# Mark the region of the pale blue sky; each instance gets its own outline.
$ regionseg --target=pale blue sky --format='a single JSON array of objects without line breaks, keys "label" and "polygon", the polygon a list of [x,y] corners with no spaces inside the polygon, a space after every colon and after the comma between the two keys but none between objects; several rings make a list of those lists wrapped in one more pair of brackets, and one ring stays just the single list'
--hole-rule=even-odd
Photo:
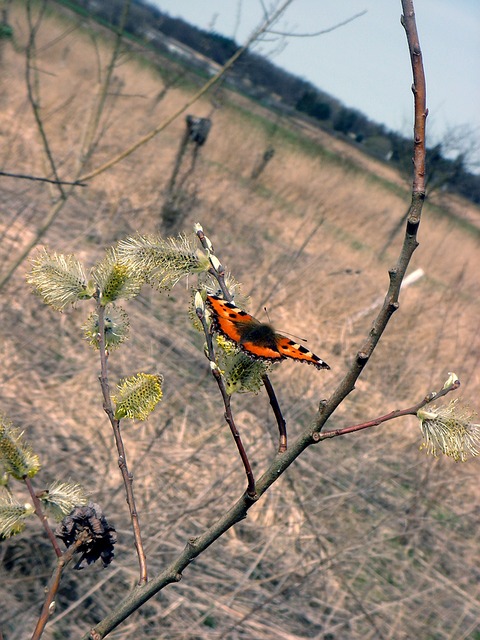
[{"label": "pale blue sky", "polygon": [[[294,0],[275,29],[296,33],[315,32],[330,27],[364,10],[366,14],[333,32],[313,38],[288,38],[282,42],[272,41],[263,43],[256,50],[269,56],[274,63],[310,81],[348,106],[357,108],[374,120],[409,136],[413,118],[413,102],[410,89],[412,79],[405,34],[400,24],[401,0]],[[431,144],[441,138],[449,128],[459,125],[469,125],[480,141],[480,0],[416,0],[414,4],[427,79],[428,128]],[[155,0],[154,4],[174,17],[180,17],[203,29],[212,29],[243,43],[262,18],[262,8],[258,0]],[[264,5],[271,6],[271,0],[265,0]]]}]

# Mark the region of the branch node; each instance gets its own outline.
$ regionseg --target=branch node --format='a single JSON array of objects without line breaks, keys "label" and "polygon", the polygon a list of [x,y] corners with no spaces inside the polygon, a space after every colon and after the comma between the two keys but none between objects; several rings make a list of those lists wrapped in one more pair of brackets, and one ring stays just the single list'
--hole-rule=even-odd
[{"label": "branch node", "polygon": [[321,415],[324,411],[327,405],[327,400],[325,399],[323,399],[319,401],[318,412]]},{"label": "branch node", "polygon": [[396,277],[398,273],[398,269],[396,267],[392,267],[394,268],[389,269],[388,273],[389,275],[390,281],[393,281]]}]

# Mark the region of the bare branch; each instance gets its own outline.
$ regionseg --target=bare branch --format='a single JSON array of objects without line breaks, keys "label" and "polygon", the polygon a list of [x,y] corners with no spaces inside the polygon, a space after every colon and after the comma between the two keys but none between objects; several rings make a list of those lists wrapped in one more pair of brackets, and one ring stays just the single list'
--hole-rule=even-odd
[{"label": "bare branch", "polygon": [[46,625],[50,617],[54,610],[55,599],[65,567],[72,561],[74,555],[77,551],[85,542],[89,535],[89,531],[83,531],[75,542],[59,557],[47,590],[43,607],[33,634],[31,640],[40,640]]},{"label": "bare branch", "polygon": [[422,55],[415,19],[413,0],[402,0],[403,13],[401,21],[405,29],[410,53],[413,75],[413,82],[412,89],[414,96],[415,115],[414,120],[414,153],[413,162],[414,166],[413,189],[413,195],[418,194],[425,198],[425,168],[426,152],[425,129],[428,112],[426,105],[426,86]]},{"label": "bare branch", "polygon": [[139,565],[139,585],[147,583],[147,569],[146,558],[143,544],[133,488],[133,474],[128,470],[126,454],[120,428],[120,420],[115,418],[111,400],[108,377],[107,361],[108,357],[105,344],[105,307],[99,302],[97,306],[99,341],[99,346],[101,369],[101,373],[99,378],[104,400],[104,410],[108,417],[112,427],[118,454],[118,464],[121,472],[125,487],[126,495],[126,499],[130,512],[132,526]]},{"label": "bare branch", "polygon": [[277,35],[288,37],[296,37],[303,38],[314,37],[326,34],[336,30],[341,27],[351,22],[368,13],[368,10],[365,9],[358,13],[345,20],[325,29],[319,31],[308,33],[302,33],[286,32],[268,29],[267,33]]},{"label": "bare branch", "polygon": [[152,130],[127,149],[96,169],[80,177],[80,181],[88,181],[119,163],[153,138],[166,128],[209,90],[214,85],[218,82],[233,65],[255,40],[259,38],[277,18],[281,15],[292,0],[285,0],[279,8],[257,29],[252,34],[244,45],[238,49],[235,53],[225,64],[215,76],[214,76],[180,108]]},{"label": "bare branch", "polygon": [[42,177],[33,176],[24,174],[19,174],[1,171],[0,172],[1,176],[9,177],[17,179],[22,179],[34,181],[38,181],[45,182],[53,184],[62,185],[67,185],[84,187],[89,186],[85,183],[82,183],[77,181],[71,182],[72,181],[55,180]]},{"label": "bare branch", "polygon": [[421,401],[411,407],[401,410],[395,410],[385,415],[370,421],[344,428],[328,431],[324,431],[318,435],[318,441],[355,432],[381,424],[396,418],[408,415],[416,415],[419,410],[427,404],[442,397],[459,388],[460,382],[457,380],[446,387],[444,387],[437,392],[433,392],[424,397]]},{"label": "bare branch", "polygon": [[25,484],[30,494],[34,505],[35,513],[40,520],[52,545],[57,557],[61,557],[62,553],[57,540],[48,522],[48,520],[43,510],[41,502],[34,490],[31,479],[27,476],[24,479]]}]

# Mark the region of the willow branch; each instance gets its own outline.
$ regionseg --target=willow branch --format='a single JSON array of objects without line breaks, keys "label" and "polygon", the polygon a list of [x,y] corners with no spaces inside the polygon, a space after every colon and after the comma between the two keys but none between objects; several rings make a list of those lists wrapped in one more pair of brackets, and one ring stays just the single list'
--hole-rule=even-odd
[{"label": "willow branch", "polygon": [[[419,128],[424,121],[425,110],[418,114],[425,102],[425,84],[421,57],[417,53],[412,64],[415,85],[418,93],[415,98],[415,142],[418,160],[414,166],[414,180],[411,201],[403,245],[396,266],[390,270],[390,285],[383,305],[362,348],[358,351],[354,364],[329,399],[322,403],[313,424],[306,429],[290,445],[287,451],[277,454],[269,467],[255,484],[255,499],[259,498],[288,468],[304,450],[320,439],[320,432],[325,422],[343,400],[354,388],[355,382],[367,363],[391,316],[398,307],[398,299],[400,286],[411,257],[417,245],[416,236],[420,221],[425,192],[418,187],[422,184],[420,172],[425,160],[424,128]],[[152,597],[167,585],[180,580],[186,567],[230,528],[245,517],[255,501],[243,494],[227,512],[197,538],[188,541],[182,553],[161,573],[155,577],[147,584],[135,589],[93,629],[84,636],[82,640],[100,640]],[[412,0],[402,0],[403,12],[411,17],[404,21],[408,39],[412,38],[413,28],[416,35]]]},{"label": "willow branch", "polygon": [[287,449],[287,439],[286,422],[281,411],[281,409],[272,384],[268,375],[264,374],[262,377],[263,383],[268,395],[271,407],[276,419],[279,432],[279,442],[278,453],[284,453]]},{"label": "willow branch", "polygon": [[404,15],[402,22],[406,31],[411,53],[411,60],[414,82],[414,149],[415,157],[411,204],[409,208],[403,245],[396,265],[389,270],[390,283],[382,306],[363,345],[357,353],[353,364],[327,402],[322,405],[315,421],[314,432],[320,432],[326,421],[355,387],[355,383],[366,365],[385,330],[392,315],[399,307],[399,297],[401,285],[413,254],[418,245],[417,236],[425,196],[424,185],[424,178],[426,151],[425,139],[426,99],[426,86],[422,59],[416,26],[412,0],[402,0]]},{"label": "willow branch", "polygon": [[223,377],[218,367],[215,362],[215,356],[212,342],[212,338],[205,317],[203,309],[198,308],[196,311],[198,317],[202,324],[206,338],[208,352],[207,356],[210,362],[211,370],[213,376],[216,381],[223,399],[225,410],[225,419],[230,429],[244,467],[247,480],[247,494],[251,499],[255,499],[255,482],[253,472],[245,449],[238,430],[236,426],[231,408],[231,398],[226,389]]},{"label": "willow branch", "polygon": [[269,26],[274,23],[292,1],[293,0],[285,0],[277,10],[272,15],[268,17],[260,27],[255,30],[244,45],[238,49],[235,53],[225,64],[216,75],[211,78],[203,87],[188,100],[175,112],[131,146],[119,154],[96,169],[80,177],[79,180],[83,182],[90,180],[100,174],[114,166],[129,156],[156,136],[166,128],[192,105],[208,92],[209,89],[219,81],[249,47],[254,42],[265,32],[267,31]]},{"label": "willow branch", "polygon": [[84,544],[89,535],[89,531],[83,531],[71,546],[58,558],[56,567],[50,580],[42,610],[38,620],[33,634],[31,640],[39,640],[41,637],[48,621],[54,610],[55,598],[59,588],[62,575],[65,568],[70,563],[78,549]]},{"label": "willow branch", "polygon": [[33,502],[35,513],[40,520],[51,543],[57,557],[61,557],[62,553],[57,540],[48,522],[47,516],[45,514],[40,500],[36,494],[32,484],[31,479],[25,475],[24,480],[25,484],[29,492]]},{"label": "willow branch", "polygon": [[374,427],[396,418],[411,415],[416,415],[419,410],[429,403],[442,397],[459,388],[460,384],[459,380],[457,380],[446,387],[444,387],[437,392],[432,392],[428,394],[419,402],[411,407],[400,410],[395,410],[385,415],[366,422],[340,429],[326,431],[322,431],[318,436],[318,441],[352,433],[368,428]]},{"label": "willow branch", "polygon": [[[222,291],[225,300],[232,302],[233,298],[226,285],[225,280],[225,269],[216,256],[213,246],[210,241],[205,235],[200,225],[197,225],[196,234],[209,257],[212,265],[209,272],[217,281]],[[281,453],[287,449],[287,438],[286,423],[284,418],[272,384],[266,372],[262,377],[263,383],[269,397],[270,404],[274,413],[279,431],[279,443],[278,452]],[[202,315],[199,317],[203,325],[207,339],[209,351],[209,358],[211,362],[215,361],[211,339],[209,332]],[[211,258],[215,255],[215,260]]]},{"label": "willow branch", "polygon": [[113,410],[109,387],[107,364],[108,355],[105,346],[105,307],[98,302],[97,307],[101,372],[99,379],[104,400],[103,407],[110,421],[113,431],[118,454],[118,463],[125,486],[126,498],[130,513],[135,545],[139,564],[139,579],[138,584],[145,584],[148,578],[147,571],[146,557],[142,540],[138,514],[133,489],[133,474],[129,472],[126,455],[120,428],[120,420],[116,419]]},{"label": "willow branch", "polygon": [[410,54],[413,76],[412,90],[414,97],[415,114],[414,119],[414,151],[413,162],[414,166],[413,189],[413,194],[418,194],[425,198],[425,173],[426,151],[425,133],[428,110],[426,106],[426,83],[423,68],[422,54],[415,19],[413,0],[402,0],[403,13],[401,21],[405,30]]},{"label": "willow branch", "polygon": [[73,181],[56,180],[43,177],[39,177],[25,174],[9,173],[11,172],[0,171],[1,176],[9,177],[17,179],[23,179],[33,181],[39,181],[54,184],[67,185],[85,187],[88,185],[77,181]]}]

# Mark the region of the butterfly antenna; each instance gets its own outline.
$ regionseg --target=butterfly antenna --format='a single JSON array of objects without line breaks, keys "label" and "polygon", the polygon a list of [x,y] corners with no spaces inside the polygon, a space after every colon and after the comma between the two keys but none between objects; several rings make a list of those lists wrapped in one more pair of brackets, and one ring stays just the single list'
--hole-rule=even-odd
[{"label": "butterfly antenna", "polygon": [[[295,339],[297,341],[303,342],[305,343],[309,341],[305,338],[303,338],[291,333],[283,331],[280,331],[283,335],[288,336]],[[264,311],[267,317],[269,324],[272,324],[270,318],[267,307],[265,305],[264,307]]]}]

